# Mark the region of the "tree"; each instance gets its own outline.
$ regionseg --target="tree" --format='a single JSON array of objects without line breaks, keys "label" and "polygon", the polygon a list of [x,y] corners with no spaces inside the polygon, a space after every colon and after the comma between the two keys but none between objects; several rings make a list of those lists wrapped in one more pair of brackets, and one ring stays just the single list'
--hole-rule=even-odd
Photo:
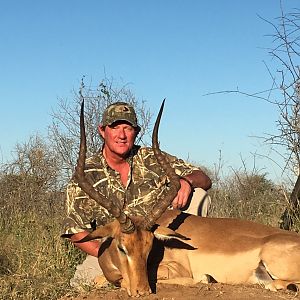
[{"label": "tree", "polygon": [[[263,137],[263,141],[271,146],[273,150],[282,157],[284,164],[282,171],[292,177],[291,181],[295,184],[289,200],[288,206],[281,218],[280,227],[286,229],[290,229],[293,223],[293,219],[298,218],[299,210],[300,187],[294,182],[300,183],[300,85],[300,70],[299,66],[300,50],[300,10],[296,9],[286,13],[283,7],[283,1],[280,1],[281,15],[273,22],[263,19],[273,27],[273,33],[268,36],[272,39],[272,46],[268,50],[273,62],[274,68],[270,67],[266,64],[267,69],[272,81],[272,87],[265,91],[252,94],[234,91],[229,92],[237,92],[245,95],[262,99],[269,102],[277,107],[279,114],[278,119],[276,122],[277,134],[268,134]],[[296,182],[295,176],[299,176]]]},{"label": "tree", "polygon": [[[300,164],[300,70],[299,66],[300,50],[300,10],[296,9],[289,13],[285,13],[281,3],[281,15],[277,20],[276,24],[268,22],[274,29],[274,34],[270,35],[272,37],[274,46],[269,50],[270,55],[278,64],[276,72],[268,69],[273,83],[271,91],[279,91],[281,96],[275,100],[268,97],[267,100],[276,105],[279,111],[279,117],[276,123],[278,131],[278,134],[265,137],[265,142],[270,144],[275,147],[279,146],[282,150],[281,155],[285,162],[285,170],[289,170],[295,175],[299,176]],[[286,210],[282,217],[281,227],[287,229],[291,228],[292,224],[292,219],[299,213],[299,205],[300,189],[296,185],[291,194],[289,206]]]},{"label": "tree", "polygon": [[25,177],[29,177],[33,178],[37,185],[46,190],[49,191],[58,189],[57,184],[57,179],[59,170],[58,163],[58,158],[56,152],[51,147],[45,140],[45,139],[38,135],[35,135],[30,137],[28,141],[23,143],[17,143],[14,150],[15,155],[12,161],[3,166],[3,173],[7,175],[18,175]]},{"label": "tree", "polygon": [[276,63],[276,72],[268,69],[272,80],[272,87],[269,91],[279,91],[281,96],[277,99],[273,99],[270,94],[267,100],[276,105],[279,111],[279,117],[276,123],[278,130],[278,135],[270,135],[266,137],[265,141],[275,146],[279,146],[285,150],[282,154],[284,158],[287,169],[294,171],[298,174],[300,169],[300,117],[299,113],[300,105],[300,70],[298,65],[300,56],[300,10],[295,10],[290,13],[285,13],[281,5],[281,15],[277,20],[277,25],[267,21],[273,28],[275,33],[269,36],[273,39],[274,46],[269,49],[269,53]]},{"label": "tree", "polygon": [[[267,134],[262,137],[264,143],[270,145],[273,151],[280,155],[284,161],[284,165],[281,170],[291,178],[291,182],[295,183],[297,175],[300,184],[300,85],[300,69],[299,65],[300,51],[300,9],[295,9],[290,12],[286,13],[283,7],[283,1],[280,1],[281,15],[272,22],[262,18],[266,22],[271,25],[273,29],[273,33],[268,35],[272,40],[272,46],[267,49],[272,59],[272,67],[266,64],[267,70],[271,78],[272,83],[271,88],[260,92],[251,93],[238,90],[232,90],[217,92],[218,93],[237,93],[245,96],[252,97],[266,101],[277,107],[279,114],[276,124],[277,130],[277,134]],[[296,186],[293,190],[286,210],[282,217],[281,223],[281,227],[287,229],[291,228],[292,224],[292,219],[300,213],[299,207],[300,189]]]},{"label": "tree", "polygon": [[59,171],[58,158],[55,151],[49,145],[41,136],[36,135],[30,137],[29,141],[22,144],[17,144],[15,148],[15,154],[12,161],[2,166],[0,177],[0,207],[5,208],[5,213],[10,215],[16,211],[20,211],[26,213],[35,211],[43,215],[51,214],[62,208],[61,193],[59,192],[61,188],[59,177]]},{"label": "tree", "polygon": [[91,83],[87,86],[83,76],[78,92],[73,91],[73,99],[69,101],[65,99],[60,99],[58,109],[52,113],[53,121],[49,129],[49,137],[58,154],[60,161],[61,175],[64,182],[68,181],[72,174],[78,156],[79,142],[79,125],[80,105],[83,98],[85,101],[85,121],[87,140],[88,155],[95,153],[102,147],[102,141],[98,133],[97,128],[101,120],[102,114],[105,108],[110,104],[117,101],[123,101],[131,104],[135,107],[138,117],[141,130],[138,137],[138,142],[144,143],[144,138],[149,132],[149,127],[151,116],[150,112],[145,105],[145,101],[138,101],[127,85],[119,87],[112,80],[105,78],[94,88]]}]

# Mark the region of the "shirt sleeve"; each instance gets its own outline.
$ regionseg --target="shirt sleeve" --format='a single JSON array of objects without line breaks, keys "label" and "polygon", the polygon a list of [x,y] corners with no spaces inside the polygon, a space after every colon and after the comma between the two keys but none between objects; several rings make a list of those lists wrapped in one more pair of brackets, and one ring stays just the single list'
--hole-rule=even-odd
[{"label": "shirt sleeve", "polygon": [[200,170],[200,168],[196,167],[189,163],[183,160],[176,157],[165,152],[164,153],[167,157],[170,163],[172,168],[174,168],[177,175],[182,176],[182,177],[190,174],[194,171],[196,170]]},{"label": "shirt sleeve", "polygon": [[90,221],[84,210],[81,209],[85,203],[90,200],[88,197],[73,180],[67,185],[66,198],[66,210],[67,212],[66,217],[63,222],[63,234],[72,234],[84,231],[86,229],[91,229]]},{"label": "shirt sleeve", "polygon": [[107,222],[111,221],[112,217],[105,208],[99,205],[95,200],[90,198],[85,192],[81,190],[77,183],[72,180],[67,186],[66,205],[66,217],[63,222],[63,234],[68,235],[74,234],[80,232],[92,229],[92,223],[96,222],[97,226],[106,224]]}]

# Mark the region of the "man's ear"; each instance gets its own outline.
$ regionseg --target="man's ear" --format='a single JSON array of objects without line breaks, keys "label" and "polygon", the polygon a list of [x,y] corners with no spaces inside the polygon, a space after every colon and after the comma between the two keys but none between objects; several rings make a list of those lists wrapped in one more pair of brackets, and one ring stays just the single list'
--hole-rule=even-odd
[{"label": "man's ear", "polygon": [[104,136],[105,126],[102,126],[101,124],[99,125],[98,126],[98,131],[101,137],[104,139]]}]

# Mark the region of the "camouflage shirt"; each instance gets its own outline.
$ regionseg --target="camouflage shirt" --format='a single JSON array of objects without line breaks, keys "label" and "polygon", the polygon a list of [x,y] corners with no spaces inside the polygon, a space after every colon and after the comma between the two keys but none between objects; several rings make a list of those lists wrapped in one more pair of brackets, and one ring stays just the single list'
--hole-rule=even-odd
[{"label": "camouflage shirt", "polygon": [[[165,190],[168,189],[168,181],[163,170],[157,162],[152,149],[144,147],[134,146],[128,159],[130,169],[126,186],[123,185],[119,173],[109,167],[101,151],[86,160],[85,171],[87,177],[92,181],[95,188],[104,196],[109,199],[113,197],[119,201],[125,212],[131,215],[137,215],[144,216],[151,210]],[[65,234],[70,234],[79,232],[91,228],[91,223],[95,221],[97,226],[105,224],[113,220],[112,216],[94,200],[88,197],[80,188],[73,179],[67,186],[67,215],[63,224],[63,230]],[[197,168],[175,157],[165,153],[172,166],[178,175],[183,176],[190,174]]]}]

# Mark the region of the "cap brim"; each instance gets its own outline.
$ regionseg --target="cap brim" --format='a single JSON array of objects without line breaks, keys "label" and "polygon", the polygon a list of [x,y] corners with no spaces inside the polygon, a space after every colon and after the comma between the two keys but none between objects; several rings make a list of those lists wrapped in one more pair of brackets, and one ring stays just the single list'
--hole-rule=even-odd
[{"label": "cap brim", "polygon": [[118,119],[120,118],[117,119],[112,121],[107,124],[108,125],[112,125],[113,123],[120,122],[124,121],[125,122],[129,123],[132,127],[141,129],[139,125],[135,123],[134,123],[131,121],[127,119]]}]

